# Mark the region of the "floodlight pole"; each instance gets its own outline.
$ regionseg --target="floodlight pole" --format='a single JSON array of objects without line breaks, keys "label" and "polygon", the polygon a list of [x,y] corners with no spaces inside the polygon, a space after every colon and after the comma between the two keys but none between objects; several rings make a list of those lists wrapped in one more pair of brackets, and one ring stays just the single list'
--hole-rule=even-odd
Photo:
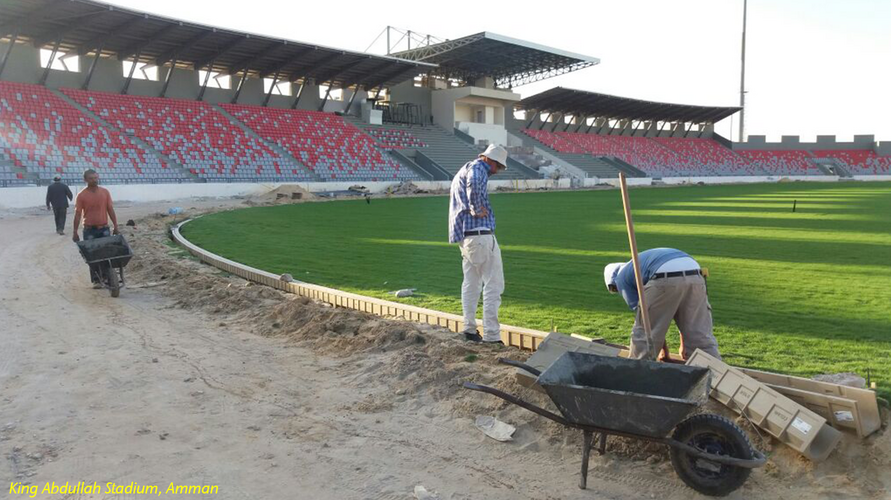
[{"label": "floodlight pole", "polygon": [[741,45],[741,71],[740,94],[740,114],[738,134],[738,142],[744,142],[745,107],[745,70],[746,58],[745,54],[746,48],[746,32],[747,10],[747,0],[743,0],[744,5],[743,16],[742,42]]}]

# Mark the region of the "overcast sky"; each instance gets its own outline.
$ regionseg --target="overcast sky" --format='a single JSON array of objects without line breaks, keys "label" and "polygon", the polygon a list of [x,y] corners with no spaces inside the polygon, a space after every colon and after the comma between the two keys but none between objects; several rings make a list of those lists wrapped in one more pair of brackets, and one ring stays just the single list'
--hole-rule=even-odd
[{"label": "overcast sky", "polygon": [[[484,30],[599,58],[602,64],[574,73],[514,89],[525,97],[557,85],[644,99],[699,105],[738,105],[742,0],[507,1],[435,1],[397,0],[350,2],[253,0],[245,3],[214,0],[110,0],[113,4],[206,24],[363,52],[387,25],[452,39]],[[810,141],[818,134],[837,135],[842,141],[856,134],[874,134],[878,140],[891,140],[891,0],[750,0],[748,21],[746,134],[766,134],[771,141],[782,135],[800,135]],[[718,132],[730,137],[730,118],[718,125]],[[383,53],[387,50],[382,37],[369,52]]]}]

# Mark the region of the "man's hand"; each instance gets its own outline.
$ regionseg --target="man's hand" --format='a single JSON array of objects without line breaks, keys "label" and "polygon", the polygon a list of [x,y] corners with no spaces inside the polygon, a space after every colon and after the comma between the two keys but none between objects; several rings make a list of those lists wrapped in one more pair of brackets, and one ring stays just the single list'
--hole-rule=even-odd
[{"label": "man's hand", "polygon": [[72,241],[76,243],[80,241],[80,238],[77,231],[75,231],[73,232]]},{"label": "man's hand", "polygon": [[120,233],[118,227],[115,226],[112,233],[114,235],[119,235]]},{"label": "man's hand", "polygon": [[489,213],[486,207],[482,206],[474,215],[475,218],[483,218],[487,217]]},{"label": "man's hand", "polygon": [[46,207],[48,211],[51,210],[51,209],[50,205],[47,205]]}]

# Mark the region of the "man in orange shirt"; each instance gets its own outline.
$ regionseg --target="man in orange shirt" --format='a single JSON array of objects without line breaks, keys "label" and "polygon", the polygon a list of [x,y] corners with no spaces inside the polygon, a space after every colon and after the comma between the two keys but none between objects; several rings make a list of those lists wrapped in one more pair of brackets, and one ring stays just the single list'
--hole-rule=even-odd
[{"label": "man in orange shirt", "polygon": [[[78,193],[75,204],[75,215],[73,223],[73,242],[80,241],[78,230],[82,217],[84,225],[84,241],[89,240],[119,234],[117,221],[109,191],[99,185],[99,175],[95,170],[89,169],[84,172],[84,179],[88,186]],[[95,288],[102,288],[99,276],[99,264],[90,264],[90,276]],[[113,225],[113,232],[109,233],[108,221],[109,217]]]}]

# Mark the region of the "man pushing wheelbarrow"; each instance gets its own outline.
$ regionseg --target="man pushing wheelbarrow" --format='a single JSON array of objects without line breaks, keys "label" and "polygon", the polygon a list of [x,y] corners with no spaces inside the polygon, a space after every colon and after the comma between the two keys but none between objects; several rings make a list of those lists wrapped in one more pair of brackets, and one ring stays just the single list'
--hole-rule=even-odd
[{"label": "man pushing wheelbarrow", "polygon": [[[99,175],[95,170],[89,169],[84,172],[84,177],[87,187],[80,191],[76,197],[72,240],[77,243],[82,256],[90,267],[90,278],[95,289],[108,288],[113,297],[117,297],[124,282],[123,268],[130,260],[132,253],[124,237],[119,234],[117,219],[109,191],[99,185]],[[84,226],[84,241],[80,241],[78,231],[82,218]],[[113,231],[109,230],[108,222],[109,218],[113,225]]]}]

